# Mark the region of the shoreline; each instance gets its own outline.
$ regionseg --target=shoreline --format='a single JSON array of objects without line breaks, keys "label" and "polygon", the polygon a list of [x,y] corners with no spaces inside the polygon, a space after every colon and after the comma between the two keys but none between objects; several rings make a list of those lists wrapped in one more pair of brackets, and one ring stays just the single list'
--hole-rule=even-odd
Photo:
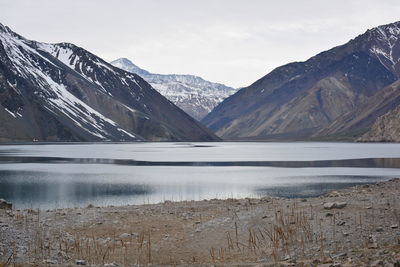
[{"label": "shoreline", "polygon": [[362,185],[334,191],[318,197],[298,199],[291,199],[275,197],[172,202],[168,201],[156,204],[101,207],[71,208],[44,211],[30,210],[0,210],[0,267],[7,262],[25,265],[60,266],[91,265],[95,266],[184,265],[297,266],[397,266],[400,262],[400,179],[396,178],[386,182]]}]

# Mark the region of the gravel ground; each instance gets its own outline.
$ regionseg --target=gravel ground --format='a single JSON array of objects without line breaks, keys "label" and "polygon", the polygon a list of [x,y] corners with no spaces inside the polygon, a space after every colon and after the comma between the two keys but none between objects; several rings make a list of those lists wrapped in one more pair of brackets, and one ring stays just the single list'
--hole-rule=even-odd
[{"label": "gravel ground", "polygon": [[161,204],[114,207],[93,207],[44,211],[28,210],[0,210],[0,265],[61,266],[85,265],[90,266],[188,265],[263,266],[400,266],[400,178],[383,183],[359,186],[332,192],[318,198],[294,199],[267,197],[259,199],[238,199],[173,202],[167,201]]}]

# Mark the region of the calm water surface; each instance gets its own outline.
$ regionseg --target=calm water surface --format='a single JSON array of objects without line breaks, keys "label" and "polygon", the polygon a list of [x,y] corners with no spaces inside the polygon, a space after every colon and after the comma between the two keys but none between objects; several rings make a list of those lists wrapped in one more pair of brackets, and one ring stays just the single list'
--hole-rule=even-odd
[{"label": "calm water surface", "polygon": [[156,203],[166,200],[198,200],[216,198],[226,198],[257,197],[267,195],[290,197],[317,196],[331,190],[359,184],[383,181],[400,176],[400,144],[322,143],[297,142],[293,143],[154,143],[108,144],[56,144],[0,145],[0,197],[9,200],[18,208],[38,208],[42,209],[84,206],[91,204],[102,206],[132,204]]}]

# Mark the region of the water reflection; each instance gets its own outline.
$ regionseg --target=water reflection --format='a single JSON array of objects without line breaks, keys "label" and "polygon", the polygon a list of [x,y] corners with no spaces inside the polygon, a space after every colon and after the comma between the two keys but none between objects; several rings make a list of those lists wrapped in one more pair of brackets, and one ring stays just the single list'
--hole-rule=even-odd
[{"label": "water reflection", "polygon": [[0,163],[46,163],[59,164],[63,163],[84,164],[105,164],[131,166],[200,166],[225,167],[232,166],[267,167],[298,168],[311,168],[334,167],[374,168],[400,168],[400,158],[371,158],[349,159],[327,160],[297,161],[215,161],[211,162],[205,161],[146,161],[122,159],[92,158],[43,157],[31,157],[21,156],[17,157],[13,156],[0,156]]},{"label": "water reflection", "polygon": [[[279,185],[272,187],[265,187],[257,188],[256,191],[262,196],[271,196],[291,198],[299,198],[316,197],[331,191],[337,190],[353,186],[377,182],[377,181],[381,181],[381,177],[349,176],[315,176],[315,182],[307,182],[299,184],[294,183],[290,184],[285,184]],[[336,182],[330,182],[331,179],[339,181]]]},{"label": "water reflection", "polygon": [[216,198],[231,198],[256,197],[268,195],[284,197],[302,197],[317,196],[325,192],[359,184],[380,182],[395,177],[400,177],[400,146],[396,144],[295,143],[203,143],[199,144],[181,143],[143,143],[139,144],[106,144],[40,145],[0,146],[0,197],[9,200],[18,208],[49,208],[86,206],[90,203],[98,206],[155,203],[167,200],[198,200]]},{"label": "water reflection", "polygon": [[0,197],[12,201],[17,208],[47,208],[64,207],[85,206],[89,204],[99,204],[124,200],[123,202],[130,203],[129,199],[142,198],[153,191],[149,185],[130,183],[113,183],[112,180],[108,183],[103,180],[96,181],[96,175],[90,175],[86,174],[84,178],[78,174],[61,175],[56,173],[28,172],[23,171],[0,171]]}]

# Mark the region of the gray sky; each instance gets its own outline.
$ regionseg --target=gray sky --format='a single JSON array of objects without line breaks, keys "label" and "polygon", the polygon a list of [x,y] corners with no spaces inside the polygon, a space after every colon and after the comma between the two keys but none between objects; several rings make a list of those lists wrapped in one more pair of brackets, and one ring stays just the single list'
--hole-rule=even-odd
[{"label": "gray sky", "polygon": [[6,25],[27,38],[45,42],[70,42],[78,45],[109,61],[121,57],[127,57],[141,67],[155,73],[175,73],[199,75],[206,79],[235,87],[247,86],[263,76],[276,67],[294,61],[302,61],[322,51],[344,43],[372,27],[400,20],[400,1],[395,0],[265,0],[99,0],[0,0],[0,22]]}]

